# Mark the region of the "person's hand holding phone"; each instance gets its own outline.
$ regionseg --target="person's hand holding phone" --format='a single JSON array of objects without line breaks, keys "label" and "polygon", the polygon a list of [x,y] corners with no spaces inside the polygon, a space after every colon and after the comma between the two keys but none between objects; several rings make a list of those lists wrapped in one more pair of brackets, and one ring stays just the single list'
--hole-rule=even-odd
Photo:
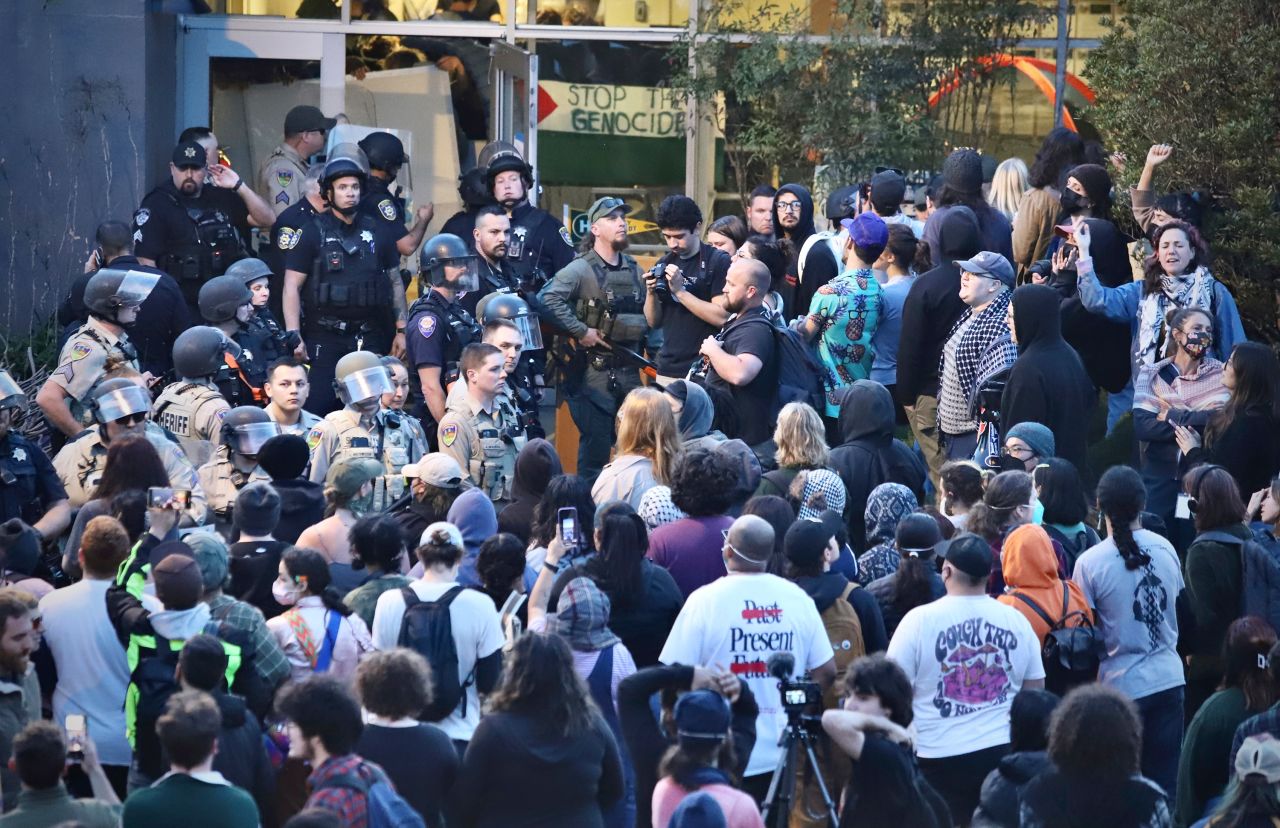
[{"label": "person's hand holding phone", "polygon": [[178,497],[184,493],[189,497],[189,492],[159,487],[150,487],[148,491],[148,503],[147,514],[150,533],[158,539],[163,540],[177,525],[180,519],[185,499]]}]

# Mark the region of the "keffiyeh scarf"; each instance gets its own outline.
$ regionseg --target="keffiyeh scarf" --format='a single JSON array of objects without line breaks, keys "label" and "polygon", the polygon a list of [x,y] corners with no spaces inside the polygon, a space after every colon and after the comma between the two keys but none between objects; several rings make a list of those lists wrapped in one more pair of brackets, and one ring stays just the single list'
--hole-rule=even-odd
[{"label": "keffiyeh scarf", "polygon": [[[972,310],[968,308],[951,329],[949,340],[972,316],[972,322],[964,332],[955,350],[955,366],[960,384],[966,398],[972,393],[977,380],[980,364],[990,345],[1002,335],[1008,333],[1006,318],[1012,292],[1006,289],[975,317]],[[946,369],[945,347],[938,367],[940,377]]]},{"label": "keffiyeh scarf", "polygon": [[1150,365],[1162,358],[1167,334],[1167,315],[1170,310],[1188,307],[1202,308],[1211,314],[1216,281],[1204,266],[1200,266],[1192,273],[1174,277],[1162,276],[1160,280],[1161,291],[1143,295],[1139,308],[1138,342],[1135,357],[1138,365]]}]

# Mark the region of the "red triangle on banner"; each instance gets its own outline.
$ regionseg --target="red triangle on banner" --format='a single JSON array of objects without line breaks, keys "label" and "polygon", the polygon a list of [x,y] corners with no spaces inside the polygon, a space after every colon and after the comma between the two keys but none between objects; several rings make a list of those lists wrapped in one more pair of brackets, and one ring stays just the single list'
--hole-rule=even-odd
[{"label": "red triangle on banner", "polygon": [[537,101],[537,119],[539,124],[549,116],[558,108],[558,104],[554,100],[541,84],[538,86]]}]

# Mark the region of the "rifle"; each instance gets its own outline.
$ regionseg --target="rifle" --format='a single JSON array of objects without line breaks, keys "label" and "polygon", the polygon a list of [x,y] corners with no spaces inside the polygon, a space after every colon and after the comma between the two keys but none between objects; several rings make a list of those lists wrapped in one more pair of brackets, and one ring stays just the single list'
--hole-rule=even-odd
[{"label": "rifle", "polygon": [[639,368],[642,374],[652,380],[656,380],[658,374],[657,365],[634,350],[610,341],[607,337],[600,335],[600,341],[616,356],[621,357],[635,365]]}]

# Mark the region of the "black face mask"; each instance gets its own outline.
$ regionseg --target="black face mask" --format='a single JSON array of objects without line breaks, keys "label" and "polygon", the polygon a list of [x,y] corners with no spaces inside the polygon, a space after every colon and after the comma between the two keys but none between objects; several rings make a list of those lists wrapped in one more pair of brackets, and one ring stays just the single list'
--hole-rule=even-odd
[{"label": "black face mask", "polygon": [[1074,215],[1079,213],[1084,210],[1088,209],[1092,206],[1088,199],[1069,189],[1064,189],[1060,196],[1060,203],[1063,209],[1069,214]]},{"label": "black face mask", "polygon": [[996,469],[1001,472],[1008,471],[1026,471],[1025,462],[1003,451],[997,455],[989,455],[986,459],[985,463],[988,468]]}]

